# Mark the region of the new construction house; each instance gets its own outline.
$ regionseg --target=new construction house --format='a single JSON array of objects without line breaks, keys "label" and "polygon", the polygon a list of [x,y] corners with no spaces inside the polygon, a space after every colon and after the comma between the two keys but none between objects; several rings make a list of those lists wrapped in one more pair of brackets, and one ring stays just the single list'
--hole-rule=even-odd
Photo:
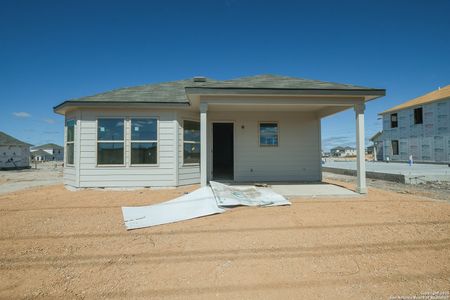
[{"label": "new construction house", "polygon": [[383,146],[383,159],[394,161],[407,161],[411,154],[414,161],[423,162],[431,162],[446,163],[450,162],[450,85],[444,87],[419,97],[413,99],[380,113],[383,119],[383,129],[382,134],[375,137],[374,141]]},{"label": "new construction house", "polygon": [[134,187],[175,186],[200,183],[205,186],[209,180],[224,180],[238,182],[273,181],[321,181],[321,118],[349,109],[354,109],[357,134],[358,192],[366,193],[364,157],[364,118],[365,102],[385,95],[385,90],[351,85],[271,75],[261,75],[230,80],[216,80],[203,77],[157,84],[152,84],[119,89],[91,96],[65,101],[54,108],[55,112],[65,116],[65,151],[64,184],[76,187]]},{"label": "new construction house", "polygon": [[64,147],[51,143],[47,144],[45,144],[31,147],[30,152],[31,150],[31,156],[33,160],[38,161],[63,161],[64,157]]},{"label": "new construction house", "polygon": [[0,169],[21,169],[30,167],[30,144],[19,140],[5,133],[0,131]]}]

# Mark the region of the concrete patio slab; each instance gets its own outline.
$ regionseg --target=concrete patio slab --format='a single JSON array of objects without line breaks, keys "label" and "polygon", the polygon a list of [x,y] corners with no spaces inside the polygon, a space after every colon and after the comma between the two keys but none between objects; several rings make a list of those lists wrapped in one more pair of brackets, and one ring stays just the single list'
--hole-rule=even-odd
[{"label": "concrete patio slab", "polygon": [[271,189],[276,192],[284,196],[288,197],[292,197],[296,196],[300,197],[335,196],[355,196],[359,195],[359,194],[346,188],[331,184],[321,183],[315,184],[277,184],[271,185]]},{"label": "concrete patio slab", "polygon": [[[227,184],[238,187],[245,187],[258,185],[267,185],[267,189],[268,188],[281,195],[287,197],[311,197],[324,196],[322,197],[331,196],[350,196],[361,195],[353,191],[340,186],[322,182],[315,183],[299,182],[258,182],[260,183],[252,182],[236,182],[228,181]],[[224,183],[223,181],[220,182]]]}]

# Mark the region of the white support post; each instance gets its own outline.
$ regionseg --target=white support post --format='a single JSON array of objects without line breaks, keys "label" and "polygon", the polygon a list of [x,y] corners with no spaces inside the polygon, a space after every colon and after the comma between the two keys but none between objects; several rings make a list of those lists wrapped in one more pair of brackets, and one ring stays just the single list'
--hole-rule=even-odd
[{"label": "white support post", "polygon": [[365,156],[365,144],[364,139],[365,141],[364,126],[364,116],[365,104],[361,103],[354,106],[356,121],[356,138],[357,160],[357,192],[361,194],[367,194],[366,179]]},{"label": "white support post", "polygon": [[373,156],[373,161],[377,161],[377,144],[375,141],[373,144],[373,154],[372,152]]},{"label": "white support post", "polygon": [[202,187],[207,185],[207,114],[208,104],[206,103],[200,103],[200,179],[201,185]]}]

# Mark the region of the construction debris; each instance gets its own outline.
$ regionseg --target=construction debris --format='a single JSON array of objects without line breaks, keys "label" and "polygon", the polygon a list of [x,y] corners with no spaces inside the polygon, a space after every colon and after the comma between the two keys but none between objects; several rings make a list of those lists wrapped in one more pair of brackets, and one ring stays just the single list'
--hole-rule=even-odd
[{"label": "construction debris", "polygon": [[289,205],[291,204],[287,199],[267,188],[245,187],[233,187],[211,181],[210,186],[201,188],[172,200],[154,205],[138,207],[122,207],[122,211],[125,225],[128,230],[154,226],[176,222],[225,212],[227,208],[238,206],[272,206]]}]

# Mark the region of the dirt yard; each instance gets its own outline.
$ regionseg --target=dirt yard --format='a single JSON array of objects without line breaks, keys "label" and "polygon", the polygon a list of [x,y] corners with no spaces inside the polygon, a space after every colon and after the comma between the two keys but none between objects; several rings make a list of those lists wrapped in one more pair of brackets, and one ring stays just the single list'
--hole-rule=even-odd
[{"label": "dirt yard", "polygon": [[41,162],[34,164],[34,162],[31,169],[15,170],[0,170],[0,194],[12,192],[34,187],[51,185],[59,183],[62,183],[63,174],[62,169],[62,162]]},{"label": "dirt yard", "polygon": [[[391,191],[396,193],[413,195],[439,200],[445,200],[450,202],[450,182],[428,182],[415,185],[409,184],[405,184],[389,181],[367,178],[367,185],[370,187],[387,191]],[[350,184],[350,185],[356,181],[355,176],[350,176],[338,174],[327,172],[323,172],[323,176],[324,180],[331,182]]]},{"label": "dirt yard", "polygon": [[246,299],[389,299],[390,297],[428,295],[439,292],[447,297],[450,284],[450,203],[370,188],[368,197],[292,199],[293,205],[289,207],[254,208],[237,208],[223,214],[183,222],[127,232],[122,224],[121,205],[142,205],[174,198],[196,187],[166,190],[114,191],[89,190],[74,192],[66,191],[62,185],[31,189],[0,195],[0,298],[65,298],[97,298]]}]

